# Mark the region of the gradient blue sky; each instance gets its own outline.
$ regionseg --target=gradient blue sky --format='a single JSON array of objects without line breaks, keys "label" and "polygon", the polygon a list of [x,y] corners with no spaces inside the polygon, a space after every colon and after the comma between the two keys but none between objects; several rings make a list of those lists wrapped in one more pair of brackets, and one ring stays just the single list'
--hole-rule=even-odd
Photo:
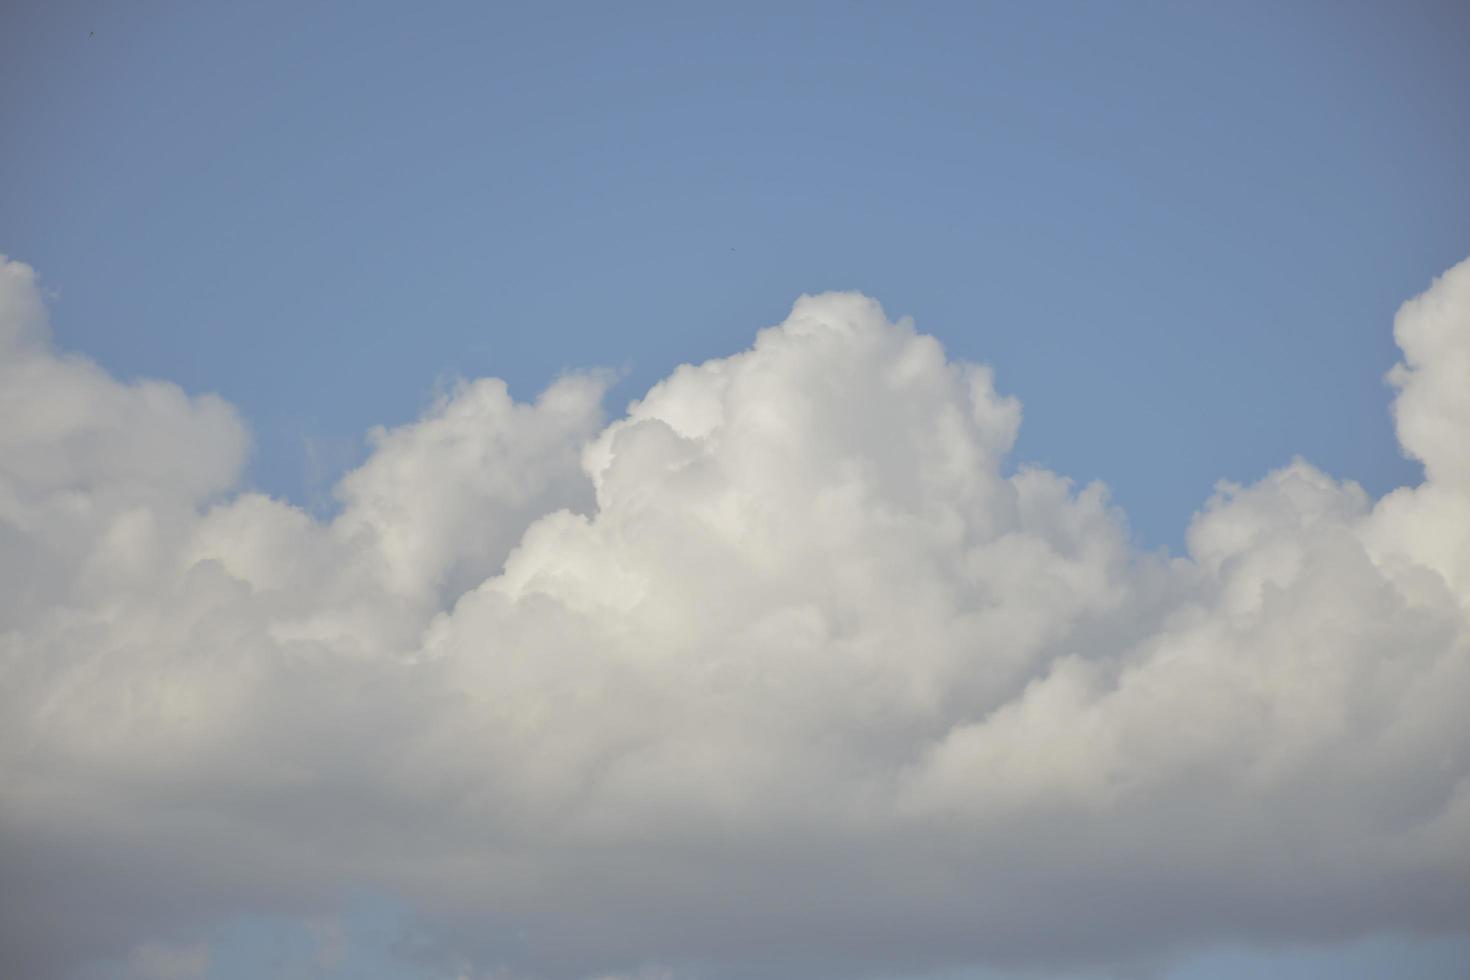
[{"label": "gradient blue sky", "polygon": [[[858,288],[940,338],[953,355],[994,365],[998,387],[1026,406],[1016,457],[1107,484],[1145,546],[1179,548],[1185,523],[1219,479],[1250,480],[1300,454],[1377,494],[1418,477],[1394,442],[1382,375],[1397,360],[1389,328],[1396,306],[1470,251],[1470,3],[674,4],[9,4],[0,18],[0,251],[35,265],[51,293],[56,340],[124,377],[161,376],[237,403],[256,438],[249,482],[320,511],[335,475],[364,456],[364,430],[413,418],[445,377],[496,374],[527,398],[565,369],[606,365],[625,372],[608,405],[613,412],[679,363],[737,351],[803,292]],[[1220,953],[1178,968],[1176,978],[1354,976],[1347,963],[1394,964],[1361,976],[1459,976],[1467,948],[1400,939],[1334,954]],[[220,975],[253,974],[247,951],[270,943],[221,941]],[[286,927],[243,923],[289,943]],[[384,953],[360,966],[394,975]]]},{"label": "gradient blue sky", "polygon": [[1177,545],[1183,524],[1219,478],[1247,480],[1299,453],[1378,492],[1413,478],[1392,439],[1381,376],[1396,358],[1388,328],[1395,306],[1470,251],[1469,6],[1448,1],[1404,4],[520,5],[31,5],[11,8],[0,43],[6,153],[0,155],[0,246],[43,271],[59,340],[126,376],[157,375],[234,400],[255,428],[254,483],[302,502],[321,497],[334,472],[360,456],[364,428],[414,417],[439,377],[496,373],[527,397],[564,368],[604,365],[628,370],[614,407],[681,362],[736,351],[803,291],[860,288],[940,337],[954,354],[987,361],[1027,409],[1018,455],[1110,486],[1146,545]]}]

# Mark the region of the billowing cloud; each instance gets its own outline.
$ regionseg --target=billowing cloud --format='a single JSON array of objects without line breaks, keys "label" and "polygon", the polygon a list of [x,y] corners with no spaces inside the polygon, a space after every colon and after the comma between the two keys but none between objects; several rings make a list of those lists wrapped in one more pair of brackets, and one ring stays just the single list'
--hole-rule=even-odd
[{"label": "billowing cloud", "polygon": [[51,346],[32,270],[0,268],[0,956],[6,975],[54,976],[103,955],[175,972],[208,969],[198,938],[220,917],[261,910],[325,922],[342,894],[370,888],[406,903],[449,962],[525,977],[851,975],[978,962],[1039,967],[1138,961],[1214,940],[1334,939],[1381,929],[1470,930],[1470,446],[1470,262],[1456,267],[1398,314],[1395,418],[1404,449],[1425,465],[1425,482],[1377,500],[1299,460],[1248,487],[1224,485],[1193,521],[1184,558],[1137,553],[1105,490],[1007,460],[1022,414],[983,367],[949,362],[938,342],[856,294],[804,297],[744,353],[677,370],[604,428],[602,375],[570,375],[522,405],[495,379],[461,384],[411,425],[375,433],[369,461],[342,479],[330,522],[261,495],[232,493],[249,441],[229,405],[154,382],[126,385]]}]

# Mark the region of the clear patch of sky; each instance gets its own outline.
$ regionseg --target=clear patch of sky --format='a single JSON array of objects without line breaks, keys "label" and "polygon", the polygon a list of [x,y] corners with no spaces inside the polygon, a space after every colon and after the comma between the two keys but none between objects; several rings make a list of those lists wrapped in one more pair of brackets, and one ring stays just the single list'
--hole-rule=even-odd
[{"label": "clear patch of sky", "polygon": [[[258,915],[237,917],[220,924],[207,935],[173,948],[192,951],[200,941],[206,948],[209,980],[258,980],[262,977],[296,980],[336,977],[358,980],[442,980],[475,975],[474,967],[437,948],[415,923],[402,904],[382,894],[362,893],[351,898],[332,914],[302,918]],[[1264,949],[1229,944],[1120,972],[1071,971],[1027,972],[970,969],[917,975],[903,980],[1234,980],[1264,976],[1284,980],[1383,980],[1390,977],[1417,980],[1460,980],[1470,974],[1470,940],[1465,937],[1379,934],[1334,944],[1290,945]],[[79,980],[119,980],[135,976],[139,959],[123,957],[91,964]]]},{"label": "clear patch of sky", "polygon": [[9,9],[0,39],[0,249],[37,265],[52,290],[58,338],[126,376],[163,376],[239,403],[257,433],[251,482],[298,502],[324,501],[334,473],[360,456],[366,427],[412,419],[442,375],[500,375],[524,398],[569,367],[627,367],[613,411],[679,363],[737,351],[804,290],[860,288],[940,336],[955,355],[995,363],[1000,385],[1027,405],[1018,456],[1111,485],[1145,545],[1178,545],[1185,521],[1218,479],[1251,480],[1300,453],[1379,492],[1417,477],[1393,443],[1382,376],[1396,358],[1389,331],[1394,307],[1470,250],[1469,6],[1450,2],[1305,4],[894,4],[846,3],[718,5],[25,5]]}]

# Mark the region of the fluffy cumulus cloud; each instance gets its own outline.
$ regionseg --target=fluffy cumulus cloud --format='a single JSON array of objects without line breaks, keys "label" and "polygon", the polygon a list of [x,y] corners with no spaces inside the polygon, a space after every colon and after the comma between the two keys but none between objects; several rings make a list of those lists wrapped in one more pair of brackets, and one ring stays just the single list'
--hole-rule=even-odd
[{"label": "fluffy cumulus cloud", "polygon": [[283,501],[234,490],[249,438],[229,405],[158,382],[125,384],[51,345],[33,271],[0,264],[0,914],[0,973],[51,978],[106,956],[157,976],[205,974],[210,923],[255,912],[326,922],[343,894],[377,890],[410,908],[446,970],[513,977],[862,975],[975,963],[1033,968],[1146,961],[1208,940],[1329,940],[1381,929],[1459,931],[1470,918],[1470,262],[1454,268],[1398,314],[1395,416],[1403,449],[1424,464],[1425,482],[1377,500],[1299,460],[1250,486],[1223,486],[1193,521],[1185,557],[1139,554],[1104,489],[1007,460],[1022,414],[983,367],[948,361],[939,343],[857,294],[806,297],[743,353],[679,369],[605,426],[601,375],[570,375],[521,405],[494,379],[461,384],[412,425],[374,432],[371,458],[338,484],[339,513],[325,522]]}]

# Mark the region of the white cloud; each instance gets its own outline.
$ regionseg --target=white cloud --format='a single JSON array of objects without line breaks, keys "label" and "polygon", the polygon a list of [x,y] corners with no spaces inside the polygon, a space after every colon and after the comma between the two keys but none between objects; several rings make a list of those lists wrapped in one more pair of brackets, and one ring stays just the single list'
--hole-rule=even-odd
[{"label": "white cloud", "polygon": [[411,904],[452,962],[467,956],[474,973],[559,977],[692,969],[704,975],[848,974],[980,961],[1040,966],[1153,957],[1208,939],[1328,939],[1379,929],[1466,929],[1470,882],[1470,544],[1470,262],[1400,312],[1396,418],[1404,448],[1426,464],[1426,482],[1377,500],[1298,461],[1249,487],[1224,486],[1193,522],[1183,559],[1136,554],[1100,485],[1078,489],[1051,472],[1006,464],[1021,415],[984,368],[947,362],[940,345],[858,295],[808,296],[743,354],[678,370],[603,429],[600,376],[568,376],[531,404],[515,404],[494,379],[459,385],[417,423],[374,434],[372,457],[338,485],[343,511],[329,523],[261,495],[228,496],[248,443],[230,407],[156,383],[125,385],[49,347],[34,275],[15,262],[0,269],[0,768],[0,940],[7,972],[39,977],[243,910],[321,916],[344,889],[380,888]]}]

